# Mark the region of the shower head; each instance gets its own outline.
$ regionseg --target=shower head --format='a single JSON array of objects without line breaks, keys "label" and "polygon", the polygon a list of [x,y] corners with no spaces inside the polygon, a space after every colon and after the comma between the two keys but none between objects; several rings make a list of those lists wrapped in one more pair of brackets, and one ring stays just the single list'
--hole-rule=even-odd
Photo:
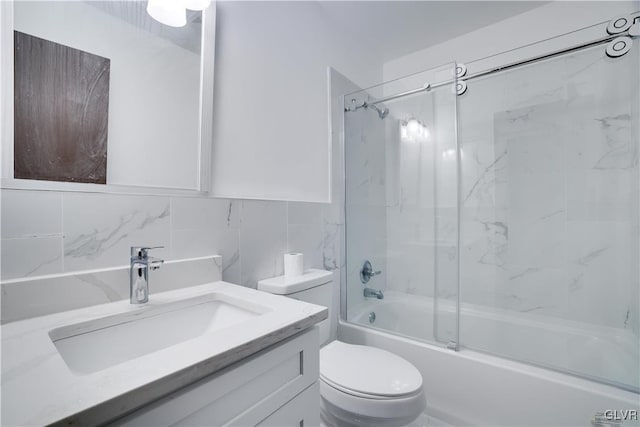
[{"label": "shower head", "polygon": [[380,118],[380,119],[384,119],[388,114],[389,113],[389,109],[385,107],[381,103],[381,108],[374,104],[368,104],[367,107],[372,108],[377,112]]}]

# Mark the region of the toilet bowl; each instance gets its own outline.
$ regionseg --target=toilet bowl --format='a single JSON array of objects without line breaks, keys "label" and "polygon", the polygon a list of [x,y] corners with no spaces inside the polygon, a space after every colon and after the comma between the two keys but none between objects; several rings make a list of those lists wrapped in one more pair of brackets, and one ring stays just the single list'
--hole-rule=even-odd
[{"label": "toilet bowl", "polygon": [[321,416],[325,424],[343,426],[403,426],[415,420],[426,408],[421,374],[413,365],[395,354],[374,347],[348,344],[338,341],[333,341],[322,348],[320,352],[320,374]]},{"label": "toilet bowl", "polygon": [[258,290],[281,295],[304,301],[329,307],[329,318],[320,323],[320,390],[321,400],[320,405],[322,421],[329,426],[343,427],[352,426],[391,427],[407,425],[420,416],[426,405],[421,373],[410,362],[388,351],[369,346],[348,344],[337,340],[329,342],[331,329],[332,273],[322,270],[308,270],[302,275],[291,278],[283,276],[258,281]]}]

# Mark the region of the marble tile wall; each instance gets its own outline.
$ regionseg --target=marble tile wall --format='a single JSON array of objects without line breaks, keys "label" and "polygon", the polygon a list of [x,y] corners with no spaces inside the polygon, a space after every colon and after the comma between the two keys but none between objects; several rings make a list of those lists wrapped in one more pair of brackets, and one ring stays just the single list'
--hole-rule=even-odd
[{"label": "marble tile wall", "polygon": [[[370,279],[366,286],[378,290],[387,290],[387,252],[386,213],[385,134],[385,122],[373,111],[368,108],[350,112],[345,126],[346,196],[346,257],[347,261],[346,281],[347,307],[352,307],[363,300],[363,284],[360,278],[360,272],[365,261],[370,261],[374,270],[382,273]],[[363,93],[357,94],[362,99]]]},{"label": "marble tile wall", "polygon": [[283,254],[289,251],[304,252],[306,268],[323,268],[336,271],[337,286],[340,279],[340,237],[342,221],[331,204],[182,197],[150,196],[15,190],[1,190],[2,222],[2,282],[54,274],[127,266],[130,245],[165,246],[154,251],[154,255],[169,261],[218,254],[222,256],[222,280],[255,288],[258,280],[283,274]]},{"label": "marble tile wall", "polygon": [[[404,293],[432,297],[435,292],[438,296],[450,299],[457,298],[457,192],[456,147],[456,127],[455,96],[448,86],[427,93],[399,100],[389,107],[391,111],[386,121],[387,189],[387,219],[388,261],[387,288]],[[430,132],[428,139],[417,143],[401,140],[399,130],[400,123],[412,117],[421,121]]]},{"label": "marble tile wall", "polygon": [[[69,276],[62,280],[22,280],[26,278],[45,278],[51,274],[109,268],[111,276],[114,268],[128,266],[129,246],[142,244],[165,246],[154,253],[167,260],[180,260],[217,254],[222,255],[222,279],[255,289],[258,280],[283,274],[283,253],[288,252],[304,252],[306,268],[322,268],[334,272],[333,323],[337,320],[343,266],[342,251],[344,223],[342,210],[341,169],[337,166],[335,202],[330,204],[185,197],[141,196],[13,190],[1,190],[0,197],[2,212],[2,260],[3,304],[8,304],[3,322],[54,312],[62,308],[76,308],[126,297],[126,291],[104,295],[94,289],[97,283],[103,289],[116,284],[104,285],[110,279],[102,272],[93,280],[76,280],[77,276],[94,278],[91,274]],[[156,288],[171,271],[168,267],[160,270]],[[67,297],[72,287],[73,298]],[[38,292],[35,296],[29,297],[30,292]]]},{"label": "marble tile wall", "polygon": [[632,56],[614,61],[604,56],[598,47],[561,58],[539,63],[489,78],[476,80],[459,102],[459,136],[463,152],[461,282],[465,302],[624,329],[637,329],[638,247],[638,148],[637,125],[631,118],[638,107],[629,84],[633,79]]},{"label": "marble tile wall", "polygon": [[[463,302],[631,330],[638,336],[639,241],[638,102],[638,50],[619,60],[611,60],[597,47],[558,59],[539,63],[470,82],[468,93],[458,98],[458,132],[462,153],[462,186],[460,283]],[[410,100],[391,106],[387,134],[387,210],[387,288],[411,294],[456,298],[456,207],[455,170],[456,162],[420,146],[401,145],[392,130],[398,124],[394,112],[400,107],[416,114],[420,106]],[[446,114],[439,108],[440,120]]]}]

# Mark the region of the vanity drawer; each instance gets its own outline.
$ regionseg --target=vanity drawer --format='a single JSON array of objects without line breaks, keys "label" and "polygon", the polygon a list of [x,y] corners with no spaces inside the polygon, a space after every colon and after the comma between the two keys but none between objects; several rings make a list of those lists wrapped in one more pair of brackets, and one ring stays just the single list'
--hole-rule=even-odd
[{"label": "vanity drawer", "polygon": [[319,384],[317,381],[289,402],[258,424],[261,427],[311,427],[320,425],[320,399]]},{"label": "vanity drawer", "polygon": [[301,334],[290,338],[275,346],[264,350],[227,368],[139,409],[127,416],[110,423],[115,426],[133,426],[204,425],[211,426],[234,425],[242,426],[255,425],[264,420],[315,382],[319,375],[319,336],[317,326]]}]

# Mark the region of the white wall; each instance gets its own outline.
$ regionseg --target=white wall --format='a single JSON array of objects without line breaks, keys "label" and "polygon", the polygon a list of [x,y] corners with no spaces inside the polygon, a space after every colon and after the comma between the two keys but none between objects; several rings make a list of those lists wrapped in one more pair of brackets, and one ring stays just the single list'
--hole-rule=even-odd
[{"label": "white wall", "polygon": [[384,82],[454,61],[468,63],[483,58],[561,35],[603,22],[607,22],[615,16],[640,10],[640,1],[556,1],[504,20],[492,25],[476,30],[434,46],[386,62],[383,67]]},{"label": "white wall", "polygon": [[[14,26],[16,30],[110,59],[110,79],[107,164],[107,182],[111,184],[192,189],[198,189],[199,165],[200,55],[126,22],[84,2],[72,1],[63,2],[19,1],[14,4]],[[11,151],[5,151],[5,172],[9,172],[12,158]],[[149,17],[142,15],[139,24],[144,27]]]},{"label": "white wall", "polygon": [[363,87],[382,81],[381,63],[364,54],[352,37],[339,32],[323,14],[323,10],[316,2],[218,2],[216,66],[212,184],[213,194],[217,196],[326,202],[330,200],[330,154],[326,66],[331,65]]}]

